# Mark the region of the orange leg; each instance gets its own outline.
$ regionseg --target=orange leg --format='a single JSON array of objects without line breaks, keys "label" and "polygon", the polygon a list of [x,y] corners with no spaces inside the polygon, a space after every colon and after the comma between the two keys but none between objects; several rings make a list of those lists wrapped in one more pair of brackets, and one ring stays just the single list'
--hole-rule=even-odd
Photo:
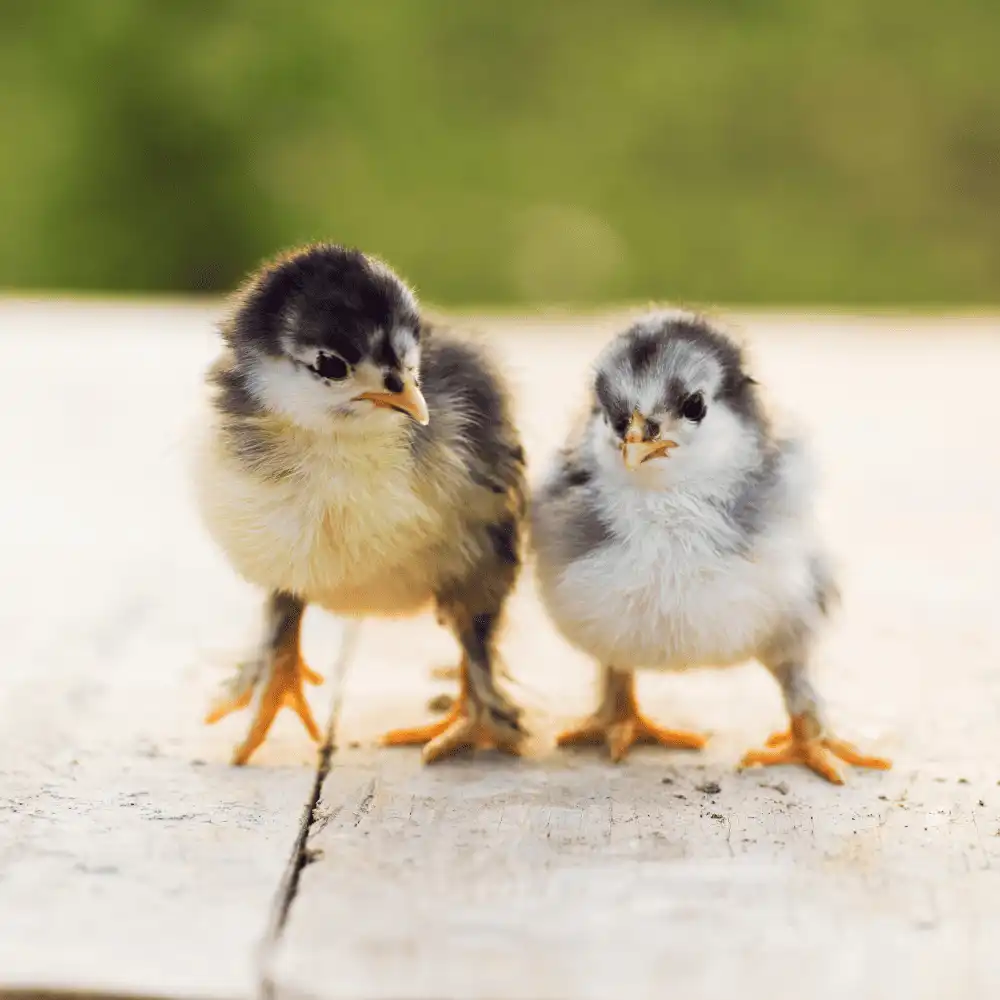
[{"label": "orange leg", "polygon": [[317,686],[324,678],[304,663],[299,652],[299,632],[304,605],[288,595],[271,595],[268,606],[268,639],[266,651],[260,660],[244,664],[225,695],[215,702],[205,718],[206,724],[213,724],[231,713],[254,705],[254,715],[246,737],[235,749],[232,758],[233,765],[244,765],[265,739],[279,710],[286,705],[297,714],[312,739],[317,742],[322,741],[322,734],[313,716],[303,691],[304,681]]},{"label": "orange leg", "polygon": [[468,749],[496,749],[515,755],[519,754],[523,733],[498,724],[491,713],[469,694],[466,663],[464,659],[460,669],[460,692],[454,704],[445,717],[437,722],[422,726],[393,730],[383,735],[380,741],[385,746],[423,745],[423,762],[429,763],[449,754]]},{"label": "orange leg", "polygon": [[770,766],[781,764],[802,764],[834,784],[843,784],[843,778],[834,762],[835,757],[854,766],[885,770],[891,768],[891,762],[887,759],[863,754],[851,744],[832,736],[825,736],[814,716],[804,713],[791,716],[791,726],[788,731],[772,734],[767,741],[767,748],[747,751],[741,763],[741,768],[757,765]]},{"label": "orange leg", "polygon": [[639,711],[635,694],[633,673],[606,668],[604,675],[604,694],[599,711],[577,727],[566,731],[557,736],[557,746],[606,743],[612,761],[617,762],[623,759],[633,745],[644,743],[673,748],[701,749],[708,740],[703,734],[661,727],[648,719]]}]

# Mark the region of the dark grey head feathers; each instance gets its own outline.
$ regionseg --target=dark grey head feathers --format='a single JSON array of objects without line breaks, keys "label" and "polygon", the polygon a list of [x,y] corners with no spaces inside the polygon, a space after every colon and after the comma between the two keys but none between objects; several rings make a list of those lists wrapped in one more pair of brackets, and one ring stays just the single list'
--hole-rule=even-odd
[{"label": "dark grey head feathers", "polygon": [[256,274],[244,288],[226,336],[235,349],[250,347],[262,353],[280,357],[288,339],[297,346],[325,351],[354,366],[365,356],[386,367],[398,367],[404,349],[420,337],[420,319],[415,298],[403,282],[387,267],[359,251],[330,244],[317,244],[276,259]]},{"label": "dark grey head feathers", "polygon": [[383,263],[360,252],[326,243],[288,252],[262,267],[236,294],[223,334],[228,347],[208,376],[215,389],[214,401],[231,451],[266,476],[286,474],[284,427],[286,420],[322,433],[334,430],[355,435],[397,435],[408,442],[420,471],[448,483],[450,465],[459,460],[471,484],[507,503],[519,519],[523,511],[523,474],[524,460],[503,378],[482,346],[423,320],[411,290]]},{"label": "dark grey head feathers", "polygon": [[216,399],[226,414],[254,407],[312,429],[328,429],[333,422],[384,421],[389,410],[404,414],[423,426],[429,417],[420,389],[421,323],[416,300],[403,281],[379,261],[360,252],[330,244],[317,244],[288,253],[265,265],[238,290],[222,333],[230,349],[230,357],[214,380],[223,391]]},{"label": "dark grey head feathers", "polygon": [[[594,384],[595,406],[604,413],[612,426],[622,437],[635,411],[647,419],[655,415],[700,424],[710,406],[721,403],[748,423],[757,424],[764,420],[754,381],[747,372],[745,359],[740,346],[701,317],[679,314],[654,314],[635,323],[612,342],[599,358]],[[646,429],[655,434],[656,426]]]}]

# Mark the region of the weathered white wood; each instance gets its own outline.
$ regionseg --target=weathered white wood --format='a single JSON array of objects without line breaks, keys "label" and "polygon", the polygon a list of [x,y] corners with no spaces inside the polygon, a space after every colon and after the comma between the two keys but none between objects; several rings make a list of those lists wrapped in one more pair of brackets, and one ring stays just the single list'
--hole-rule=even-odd
[{"label": "weathered white wood", "polygon": [[[542,621],[527,579],[514,608],[504,651],[540,734],[538,757],[523,763],[487,756],[422,770],[413,751],[370,749],[378,731],[418,720],[430,695],[448,689],[427,667],[455,661],[453,642],[431,623],[367,623],[347,692],[337,753],[309,848],[323,855],[306,868],[273,969],[280,991],[327,997],[647,997],[664,995],[769,997],[993,997],[998,970],[1000,811],[1000,629],[994,613],[1000,563],[1000,478],[993,458],[1000,403],[992,387],[1000,356],[995,322],[844,320],[755,319],[762,378],[812,424],[825,475],[824,520],[844,560],[847,608],[824,653],[819,678],[841,732],[897,759],[890,774],[855,774],[842,790],[793,770],[734,774],[739,752],[782,721],[777,691],[759,669],[641,680],[640,697],[659,719],[716,732],[706,755],[639,752],[616,769],[595,754],[554,754],[544,738],[590,705],[591,674]],[[212,996],[249,994],[258,983],[257,952],[310,789],[314,752],[294,718],[283,718],[251,768],[229,769],[227,757],[245,719],[201,727],[205,700],[255,626],[254,595],[234,581],[195,523],[181,467],[185,427],[194,416],[215,308],[3,303],[0,307],[1,489],[0,616],[6,655],[0,670],[0,987],[24,984]],[[583,324],[488,322],[524,389],[524,421],[535,460],[557,443],[571,414],[558,404],[616,320],[600,317]],[[336,656],[338,625],[315,615],[307,619],[306,654],[320,671]],[[320,718],[333,694],[330,684],[310,694]]]},{"label": "weathered white wood", "polygon": [[[200,718],[232,655],[254,640],[256,598],[221,563],[195,521],[184,475],[185,438],[200,394],[200,372],[212,351],[210,307],[158,308],[71,303],[34,304],[0,304],[0,452],[3,468],[0,495],[0,621],[5,641],[0,676],[0,988],[23,985],[211,996],[250,995],[257,987],[256,955],[313,783],[315,751],[294,719],[284,719],[252,768],[232,769],[226,761],[244,719],[204,728]],[[336,650],[336,626],[309,621],[317,668]],[[322,712],[330,693],[319,691],[315,706]]]},{"label": "weathered white wood", "polygon": [[[751,323],[762,380],[811,425],[824,477],[823,520],[843,562],[846,606],[818,665],[818,680],[840,733],[896,760],[891,773],[853,772],[842,789],[791,767],[734,773],[739,754],[783,721],[777,691],[759,668],[640,680],[640,697],[649,712],[667,723],[708,728],[716,734],[704,755],[641,750],[614,768],[597,753],[556,753],[544,743],[558,724],[588,709],[593,686],[585,664],[551,633],[525,583],[511,615],[506,657],[542,737],[536,758],[520,762],[489,756],[421,768],[415,751],[371,749],[379,730],[417,721],[430,694],[449,685],[427,680],[427,667],[454,657],[452,643],[430,622],[369,624],[348,682],[338,745],[309,843],[316,860],[305,868],[273,972],[283,994],[344,998],[689,998],[992,997],[1000,974],[1000,738],[1000,627],[994,610],[1000,582],[1000,486],[993,439],[1000,424],[1000,399],[993,389],[1000,353],[996,323],[890,320],[869,323],[762,319]],[[577,382],[610,322],[602,318],[582,325],[497,326],[524,388],[524,421],[535,460],[556,445],[571,415],[552,403]]]}]

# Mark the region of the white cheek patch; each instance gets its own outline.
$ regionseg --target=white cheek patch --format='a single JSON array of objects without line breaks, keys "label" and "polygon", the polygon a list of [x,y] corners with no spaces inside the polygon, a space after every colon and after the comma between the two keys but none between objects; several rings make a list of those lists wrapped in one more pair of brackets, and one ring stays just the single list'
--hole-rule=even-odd
[{"label": "white cheek patch", "polygon": [[728,407],[709,402],[705,419],[688,433],[688,446],[677,450],[673,471],[680,480],[693,485],[700,482],[711,488],[721,488],[730,478],[738,476],[747,465],[755,460],[757,448],[756,436]]},{"label": "white cheek patch", "polygon": [[676,441],[680,447],[671,450],[668,456],[653,459],[634,470],[626,469],[617,438],[602,418],[597,418],[589,430],[591,453],[602,472],[617,488],[647,490],[693,489],[699,492],[726,494],[731,485],[756,458],[758,444],[754,430],[746,425],[728,407],[709,401],[705,419],[699,424],[667,417],[662,423],[662,435]]},{"label": "white cheek patch", "polygon": [[265,358],[257,362],[251,377],[251,390],[264,404],[267,409],[284,416],[300,426],[313,429],[327,429],[332,414],[338,407],[350,403],[351,391],[348,379],[343,386],[335,383],[328,384],[312,375],[308,370],[296,366],[291,360],[284,358]]}]

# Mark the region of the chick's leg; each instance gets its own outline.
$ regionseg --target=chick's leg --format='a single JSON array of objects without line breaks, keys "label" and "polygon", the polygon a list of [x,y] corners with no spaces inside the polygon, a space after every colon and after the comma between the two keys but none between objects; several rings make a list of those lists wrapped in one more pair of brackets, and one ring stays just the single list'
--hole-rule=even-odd
[{"label": "chick's leg", "polygon": [[424,747],[423,760],[428,763],[455,752],[467,749],[494,748],[515,755],[520,754],[520,746],[526,735],[521,723],[520,710],[510,702],[497,686],[495,674],[496,656],[494,646],[500,612],[481,612],[469,615],[464,608],[453,617],[464,652],[463,664],[464,670],[463,695],[456,704],[453,718],[446,720],[449,724]]},{"label": "chick's leg", "polygon": [[557,746],[603,743],[607,745],[612,761],[618,762],[625,757],[632,746],[638,743],[652,743],[673,748],[700,749],[706,744],[706,737],[697,733],[660,727],[645,717],[639,710],[636,699],[633,671],[618,671],[610,667],[604,667],[602,681],[603,692],[601,704],[597,712],[578,727],[561,733],[557,738]]},{"label": "chick's leg", "polygon": [[515,583],[520,567],[520,510],[517,495],[505,496],[494,523],[469,524],[467,544],[478,556],[465,574],[442,583],[436,594],[439,624],[449,625],[458,640],[462,653],[459,697],[444,720],[430,726],[388,734],[382,741],[389,743],[424,743],[423,759],[426,764],[460,750],[490,748],[517,755],[527,734],[522,726],[520,710],[508,700],[497,685],[496,640],[503,609]]},{"label": "chick's leg", "polygon": [[798,659],[768,666],[781,686],[790,719],[790,728],[786,731],[772,734],[768,739],[766,748],[749,750],[742,759],[741,768],[757,765],[802,764],[833,784],[843,784],[843,778],[835,762],[837,758],[854,766],[885,770],[891,767],[890,760],[864,754],[853,745],[836,737],[826,730],[821,720],[817,696],[808,678],[804,662]]},{"label": "chick's leg", "polygon": [[246,764],[254,752],[264,741],[278,711],[285,705],[295,711],[313,740],[318,742],[323,738],[303,693],[303,683],[320,684],[324,679],[301,660],[299,643],[301,623],[305,608],[304,602],[288,593],[275,592],[268,597],[265,612],[265,634],[258,657],[249,663],[243,664],[223,695],[212,707],[204,720],[211,725],[236,710],[251,707],[253,711],[253,718],[246,737],[234,750],[231,763],[238,765]]},{"label": "chick's leg", "polygon": [[493,635],[496,625],[495,616],[480,613],[468,621],[467,627],[458,629],[465,651],[461,666],[460,694],[445,718],[428,726],[392,731],[383,737],[382,742],[387,745],[425,744],[422,755],[425,763],[430,763],[440,758],[463,750],[476,749],[496,749],[516,755],[526,734],[521,725],[519,709],[508,701],[496,685],[494,675]]}]

